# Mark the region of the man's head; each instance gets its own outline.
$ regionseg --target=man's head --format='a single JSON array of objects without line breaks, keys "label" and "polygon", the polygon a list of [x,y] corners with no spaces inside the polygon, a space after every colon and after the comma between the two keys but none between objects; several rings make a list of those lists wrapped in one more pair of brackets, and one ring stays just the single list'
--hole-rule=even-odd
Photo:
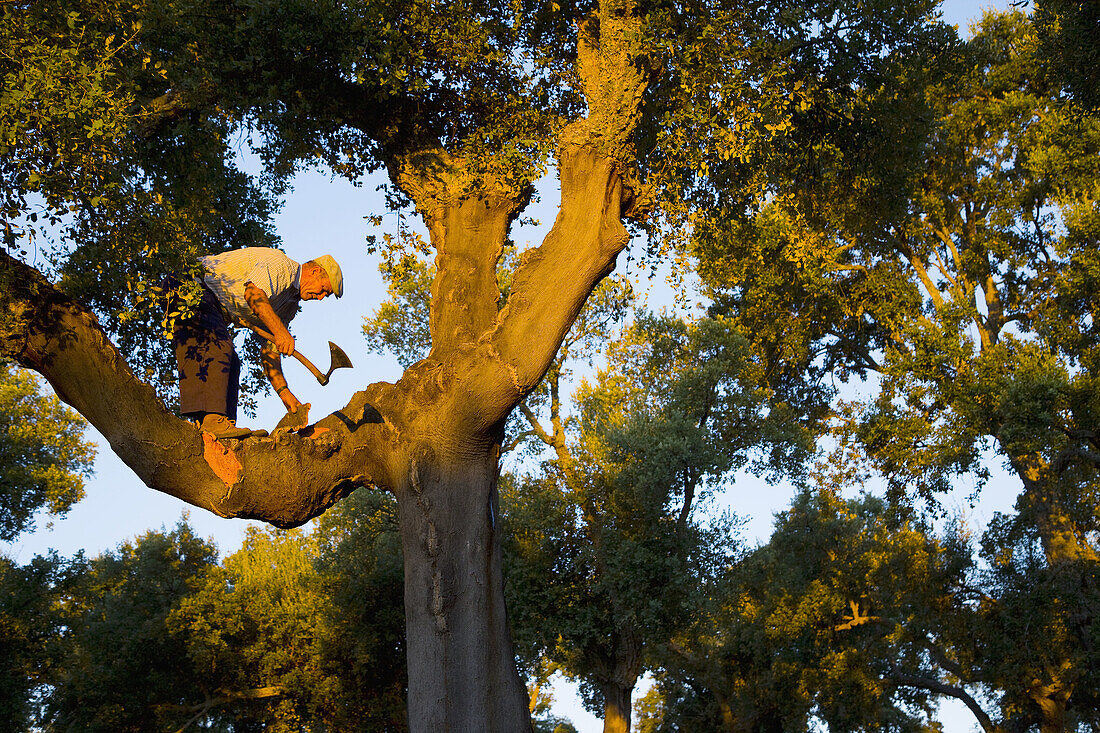
[{"label": "man's head", "polygon": [[325,255],[304,263],[299,285],[300,296],[302,300],[320,300],[330,294],[335,294],[337,298],[341,297],[343,292],[342,272],[334,258],[329,255]]}]

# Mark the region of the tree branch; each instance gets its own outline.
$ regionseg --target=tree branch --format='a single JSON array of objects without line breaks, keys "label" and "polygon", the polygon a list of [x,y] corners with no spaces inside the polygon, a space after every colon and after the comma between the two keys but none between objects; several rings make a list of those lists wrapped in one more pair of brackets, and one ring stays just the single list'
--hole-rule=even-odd
[{"label": "tree branch", "polygon": [[554,446],[554,440],[548,432],[544,429],[539,421],[537,416],[525,402],[519,405],[522,414],[533,428],[527,434],[536,436],[549,447]]},{"label": "tree branch", "polygon": [[924,264],[915,254],[907,253],[907,258],[921,282],[924,286],[935,306],[939,309],[943,304],[943,298],[935,284],[931,279]]},{"label": "tree branch", "polygon": [[934,661],[943,668],[961,679],[965,679],[964,671],[960,665],[948,657],[945,650],[926,636],[922,635],[916,637],[917,641],[930,653]]},{"label": "tree branch", "polygon": [[285,691],[281,686],[268,686],[232,693],[228,693],[220,697],[207,700],[200,704],[188,707],[182,706],[160,706],[185,710],[196,714],[185,723],[175,733],[182,733],[194,723],[198,721],[212,709],[233,702],[265,699],[282,696]]},{"label": "tree branch", "polygon": [[522,431],[511,440],[501,446],[501,453],[507,453],[516,449],[527,437],[538,437],[536,431],[530,430],[528,431]]},{"label": "tree branch", "polygon": [[514,386],[522,395],[533,389],[549,367],[559,346],[596,284],[613,269],[617,255],[630,240],[622,221],[625,196],[623,178],[635,161],[630,141],[640,114],[641,100],[650,78],[636,44],[642,27],[631,2],[605,0],[597,13],[583,21],[579,29],[577,66],[589,110],[588,116],[570,123],[560,135],[558,155],[562,207],[551,230],[541,246],[527,252],[514,274],[508,304],[501,312],[490,343],[512,374]]},{"label": "tree branch", "polygon": [[475,170],[468,161],[452,156],[440,147],[421,151],[401,157],[391,167],[390,177],[413,201],[429,229],[431,243],[437,253],[431,294],[430,323],[432,358],[440,360],[456,351],[471,347],[495,322],[498,312],[499,289],[496,276],[496,267],[513,220],[529,201],[532,191],[531,186],[512,186],[505,183],[504,176],[489,170]]},{"label": "tree branch", "polygon": [[902,673],[892,673],[885,678],[901,686],[915,687],[959,699],[968,707],[986,733],[1000,733],[1001,729],[995,725],[973,697],[962,688],[945,683],[938,680],[910,675]]},{"label": "tree branch", "polygon": [[376,385],[354,396],[346,408],[298,432],[281,432],[269,437],[219,441],[169,412],[150,386],[139,380],[88,310],[58,290],[37,271],[0,250],[0,354],[45,376],[60,399],[81,413],[107,439],[113,450],[146,485],[224,517],[256,518],[283,527],[301,525],[361,485],[382,484],[389,474],[387,463],[394,451],[386,446],[391,430],[368,401],[383,404],[386,385]]}]

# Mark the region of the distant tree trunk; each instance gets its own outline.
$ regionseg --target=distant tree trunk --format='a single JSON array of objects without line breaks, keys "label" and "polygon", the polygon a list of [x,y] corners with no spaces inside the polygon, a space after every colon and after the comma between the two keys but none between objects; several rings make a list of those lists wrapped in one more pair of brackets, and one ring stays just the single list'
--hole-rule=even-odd
[{"label": "distant tree trunk", "polygon": [[623,684],[609,683],[603,687],[604,701],[604,733],[628,733],[630,729],[631,711],[631,700],[633,685],[628,686]]},{"label": "distant tree trunk", "polygon": [[710,689],[718,708],[721,716],[722,726],[721,730],[725,733],[736,733],[739,729],[737,720],[727,696],[718,690]]},{"label": "distant tree trunk", "polygon": [[[1058,488],[1058,479],[1041,455],[1013,455],[1009,460],[1025,487],[1020,506],[1021,510],[1031,513],[1037,530],[1047,564],[1051,568],[1064,567],[1080,561],[1096,562],[1098,554],[1086,534],[1079,529],[1071,514],[1063,505]],[[1034,679],[1028,693],[1040,711],[1040,733],[1060,733],[1066,730],[1066,711],[1073,692],[1074,662],[1063,658],[1057,668],[1042,671],[1043,679]]]},{"label": "distant tree trunk", "polygon": [[[634,628],[627,626],[617,630],[614,636],[614,660],[610,667],[610,673],[601,686],[604,697],[604,733],[627,733],[630,729],[632,692],[643,669],[643,640]],[[618,603],[613,598],[612,603]]]}]

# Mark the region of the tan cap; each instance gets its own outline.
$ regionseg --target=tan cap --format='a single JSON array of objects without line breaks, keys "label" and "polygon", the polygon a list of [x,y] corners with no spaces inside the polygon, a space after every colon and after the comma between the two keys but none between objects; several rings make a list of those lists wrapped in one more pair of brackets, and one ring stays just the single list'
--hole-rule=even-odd
[{"label": "tan cap", "polygon": [[313,259],[314,262],[323,268],[328,276],[332,289],[333,294],[338,298],[342,297],[343,285],[342,272],[336,260],[331,256],[327,254]]}]

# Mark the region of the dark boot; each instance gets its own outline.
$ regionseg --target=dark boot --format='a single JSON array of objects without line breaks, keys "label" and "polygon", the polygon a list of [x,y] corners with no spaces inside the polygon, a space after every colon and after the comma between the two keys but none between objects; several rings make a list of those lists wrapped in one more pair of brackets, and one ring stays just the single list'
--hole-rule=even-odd
[{"label": "dark boot", "polygon": [[251,436],[253,431],[249,429],[236,426],[235,422],[224,415],[213,413],[207,413],[203,419],[201,425],[202,430],[210,433],[219,439],[226,438],[232,438],[241,439]]}]

